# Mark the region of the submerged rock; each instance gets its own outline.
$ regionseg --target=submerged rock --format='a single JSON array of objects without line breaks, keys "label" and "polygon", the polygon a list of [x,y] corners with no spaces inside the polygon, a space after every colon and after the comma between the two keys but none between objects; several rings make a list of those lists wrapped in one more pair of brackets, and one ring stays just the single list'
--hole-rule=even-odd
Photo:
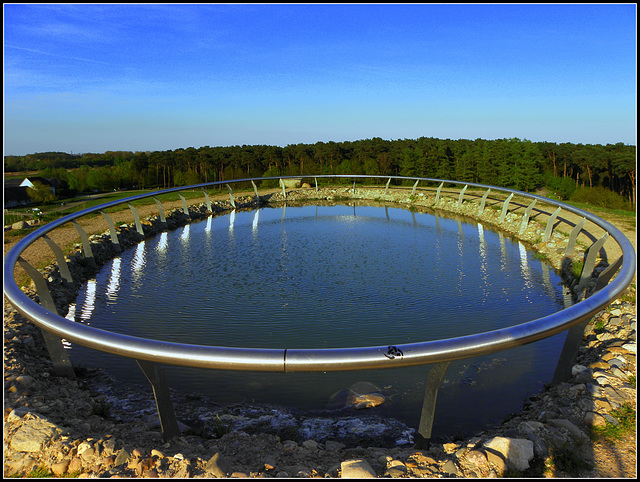
[{"label": "submerged rock", "polygon": [[386,400],[379,387],[369,382],[364,381],[355,383],[348,389],[337,392],[331,396],[327,407],[331,409],[350,408],[361,409],[372,408],[383,404]]}]

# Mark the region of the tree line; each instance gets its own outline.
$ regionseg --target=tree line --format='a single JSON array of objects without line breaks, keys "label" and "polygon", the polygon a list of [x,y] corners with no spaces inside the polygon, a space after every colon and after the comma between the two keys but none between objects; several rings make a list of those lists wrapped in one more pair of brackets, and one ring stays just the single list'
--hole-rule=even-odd
[{"label": "tree line", "polygon": [[621,143],[604,145],[538,142],[515,138],[492,140],[456,140],[422,137],[417,139],[385,140],[378,138],[340,142],[318,142],[314,144],[292,144],[285,147],[265,145],[250,145],[219,147],[181,148],[173,150],[146,152],[108,151],[104,153],[71,154],[56,152],[35,153],[23,156],[4,156],[4,172],[38,171],[41,177],[54,177],[67,182],[71,192],[84,192],[134,188],[163,188],[234,179],[293,175],[306,176],[325,174],[357,174],[438,178],[493,185],[530,192],[545,186],[567,201],[581,188],[603,189],[622,196],[631,206],[635,205],[636,147]]}]

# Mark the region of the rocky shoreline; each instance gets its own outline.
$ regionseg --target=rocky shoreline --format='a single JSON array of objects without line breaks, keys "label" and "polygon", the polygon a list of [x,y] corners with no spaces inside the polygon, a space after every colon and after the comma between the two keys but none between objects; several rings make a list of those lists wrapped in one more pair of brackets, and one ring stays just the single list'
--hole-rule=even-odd
[{"label": "rocky shoreline", "polygon": [[[55,377],[40,331],[4,302],[5,389],[4,476],[22,476],[37,470],[57,476],[72,475],[84,477],[428,477],[493,477],[518,473],[533,476],[563,476],[562,472],[550,472],[549,462],[558,453],[569,454],[585,463],[580,476],[599,476],[590,467],[594,459],[588,434],[591,427],[618,422],[609,413],[627,403],[635,404],[636,306],[618,299],[591,319],[569,381],[547,388],[526,401],[522,412],[468,440],[432,444],[428,450],[414,450],[410,434],[402,424],[365,417],[346,416],[327,421],[324,437],[311,438],[313,432],[302,430],[303,420],[291,413],[269,407],[242,406],[222,407],[196,394],[171,393],[183,435],[167,442],[162,439],[151,393],[130,387],[120,387],[98,370],[79,370],[77,379]],[[64,315],[75,296],[74,290],[65,285],[55,264],[44,270],[59,312]],[[92,236],[92,246],[98,267],[115,254],[108,233]],[[84,282],[92,272],[79,248],[67,260],[74,278]],[[562,271],[562,235],[555,236],[544,248],[552,265]],[[131,225],[120,226],[119,235],[122,246],[132,246],[144,238]],[[167,216],[169,230],[190,221],[180,209]],[[142,221],[146,237],[163,228],[156,217]],[[521,216],[510,213],[503,228],[518,233]],[[540,235],[540,226],[532,225],[520,237],[532,244]],[[208,211],[202,206],[190,206],[191,219],[208,216]],[[321,199],[334,202],[343,192],[320,192]],[[251,198],[236,200],[237,209],[251,208]],[[228,211],[229,202],[215,202],[214,211]],[[304,197],[302,189],[287,197],[288,202]],[[451,212],[460,212],[455,202],[444,200]],[[390,200],[403,203],[408,196],[405,192]],[[485,222],[496,216],[495,210],[487,210]],[[270,202],[284,201],[281,194],[274,194]],[[31,287],[26,293],[34,299],[38,297]],[[318,195],[306,189],[306,198]]]}]

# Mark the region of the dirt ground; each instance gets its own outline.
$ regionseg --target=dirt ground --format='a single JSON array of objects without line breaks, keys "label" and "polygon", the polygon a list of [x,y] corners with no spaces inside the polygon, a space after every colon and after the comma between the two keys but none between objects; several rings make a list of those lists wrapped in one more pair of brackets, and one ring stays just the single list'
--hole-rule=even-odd
[{"label": "dirt ground", "polygon": [[[636,477],[636,452],[637,444],[635,432],[625,438],[615,442],[598,441],[593,443],[593,448],[596,464],[593,470],[593,477]],[[38,269],[51,263],[53,259],[53,254],[44,240],[40,239],[31,245],[21,256]],[[615,226],[627,237],[636,250],[636,219],[606,214],[595,209],[592,212]],[[80,242],[77,231],[70,223],[53,231],[48,236],[66,251],[74,245]],[[79,223],[89,235],[108,231],[108,226],[104,218],[99,215],[88,219],[80,219]],[[133,217],[129,208],[115,213],[110,214],[116,225],[133,222]],[[159,214],[156,204],[137,207],[141,219]],[[176,208],[182,208],[181,200],[174,202],[163,202],[165,214]],[[4,251],[5,255],[18,241],[12,237],[5,237]],[[21,268],[17,268],[15,276],[19,284],[27,280],[26,275]],[[611,261],[616,260],[615,253],[611,252]],[[221,196],[218,198],[228,200],[228,196]]]},{"label": "dirt ground", "polygon": [[593,449],[595,465],[593,472],[593,477],[612,478],[635,478],[637,474],[636,457],[637,445],[636,430],[622,439],[613,443],[609,442],[593,442]]}]

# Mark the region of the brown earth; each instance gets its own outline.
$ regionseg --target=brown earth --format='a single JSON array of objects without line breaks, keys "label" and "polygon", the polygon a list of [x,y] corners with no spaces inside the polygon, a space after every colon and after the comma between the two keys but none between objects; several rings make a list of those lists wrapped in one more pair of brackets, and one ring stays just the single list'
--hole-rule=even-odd
[{"label": "brown earth", "polygon": [[592,472],[592,477],[613,478],[635,478],[637,474],[636,457],[637,445],[636,432],[634,429],[633,433],[629,433],[620,440],[614,442],[598,441],[593,443],[593,450],[595,466]]}]

